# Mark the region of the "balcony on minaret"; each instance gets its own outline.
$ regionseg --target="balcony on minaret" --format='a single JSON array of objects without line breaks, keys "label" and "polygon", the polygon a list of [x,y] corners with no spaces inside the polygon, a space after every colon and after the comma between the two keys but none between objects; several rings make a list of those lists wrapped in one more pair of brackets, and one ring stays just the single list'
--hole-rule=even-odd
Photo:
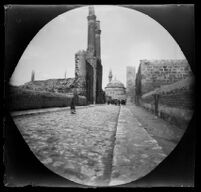
[{"label": "balcony on minaret", "polygon": [[96,19],[94,8],[93,6],[89,6],[89,13],[88,17],[87,17],[89,21],[91,20],[95,21]]},{"label": "balcony on minaret", "polygon": [[109,82],[111,82],[113,77],[112,72],[110,69],[108,77],[109,78]]},{"label": "balcony on minaret", "polygon": [[89,6],[89,16],[95,15],[94,7],[93,6]]},{"label": "balcony on minaret", "polygon": [[101,33],[100,26],[100,21],[96,21],[96,34],[100,34]]}]

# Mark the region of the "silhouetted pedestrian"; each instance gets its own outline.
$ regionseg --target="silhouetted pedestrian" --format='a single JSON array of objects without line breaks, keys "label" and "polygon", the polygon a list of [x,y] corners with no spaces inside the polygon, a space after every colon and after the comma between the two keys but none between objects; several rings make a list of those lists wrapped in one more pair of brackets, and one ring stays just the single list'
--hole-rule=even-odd
[{"label": "silhouetted pedestrian", "polygon": [[71,101],[71,113],[74,114],[76,113],[75,104],[75,97],[74,95]]}]

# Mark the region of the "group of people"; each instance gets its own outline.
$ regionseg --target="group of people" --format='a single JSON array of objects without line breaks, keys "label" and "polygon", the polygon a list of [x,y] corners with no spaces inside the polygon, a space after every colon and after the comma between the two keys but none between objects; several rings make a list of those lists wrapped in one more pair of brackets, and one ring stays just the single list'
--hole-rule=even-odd
[{"label": "group of people", "polygon": [[119,105],[126,105],[126,100],[112,99],[110,100],[107,101],[108,106],[110,104],[117,105],[121,106]]},{"label": "group of people", "polygon": [[[75,114],[76,112],[76,106],[78,98],[77,92],[75,90],[72,98],[70,107],[71,111],[71,114]],[[126,105],[126,100],[120,99],[122,100],[118,99],[109,99],[107,102],[108,106],[110,104],[121,106],[119,105]]]}]

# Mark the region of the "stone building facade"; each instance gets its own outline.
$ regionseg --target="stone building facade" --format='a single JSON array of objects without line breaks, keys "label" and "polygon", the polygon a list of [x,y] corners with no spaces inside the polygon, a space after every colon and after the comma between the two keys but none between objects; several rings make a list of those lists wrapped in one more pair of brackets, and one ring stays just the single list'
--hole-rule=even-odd
[{"label": "stone building facade", "polygon": [[87,18],[88,20],[88,43],[87,50],[78,51],[75,55],[75,81],[77,85],[76,87],[77,87],[78,94],[86,96],[89,103],[104,103],[104,93],[102,89],[102,70],[103,72],[101,61],[101,41],[100,37],[101,33],[100,26],[100,21],[97,21],[94,9],[91,5],[89,8],[89,14]]},{"label": "stone building facade", "polygon": [[136,77],[135,67],[131,66],[127,66],[126,77],[127,81],[126,84],[127,82],[126,87],[126,91],[127,99],[128,99],[132,102],[134,102],[135,92],[135,75]]},{"label": "stone building facade", "polygon": [[124,86],[120,81],[116,80],[117,79],[112,80],[112,72],[110,71],[108,78],[109,78],[109,82],[105,88],[106,101],[107,100],[116,100],[114,99],[121,100],[126,100],[126,90]]}]

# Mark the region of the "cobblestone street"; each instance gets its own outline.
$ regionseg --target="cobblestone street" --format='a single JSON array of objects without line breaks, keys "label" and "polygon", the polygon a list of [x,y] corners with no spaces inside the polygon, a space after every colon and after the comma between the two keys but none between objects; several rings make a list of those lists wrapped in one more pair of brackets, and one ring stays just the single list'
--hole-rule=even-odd
[{"label": "cobblestone street", "polygon": [[[70,114],[69,109],[38,114],[15,116],[14,121],[30,148],[41,162],[51,170],[60,175],[75,182],[86,185],[101,186],[124,184],[137,179],[147,174],[163,160],[167,155],[157,141],[148,133],[132,110],[127,106],[101,105],[79,108],[76,114]],[[169,151],[173,149],[172,147]]]},{"label": "cobblestone street", "polygon": [[119,111],[119,107],[115,106],[106,107],[104,106],[98,106],[94,107],[88,107],[77,110],[77,114],[70,114],[70,110],[47,113],[38,115],[24,116],[15,118],[15,122],[20,131],[31,149],[41,162],[47,166],[51,170],[67,178],[79,183],[92,185],[97,183],[104,184],[109,183],[110,169],[107,165],[111,165],[112,159],[112,154],[116,129],[116,127]]}]

